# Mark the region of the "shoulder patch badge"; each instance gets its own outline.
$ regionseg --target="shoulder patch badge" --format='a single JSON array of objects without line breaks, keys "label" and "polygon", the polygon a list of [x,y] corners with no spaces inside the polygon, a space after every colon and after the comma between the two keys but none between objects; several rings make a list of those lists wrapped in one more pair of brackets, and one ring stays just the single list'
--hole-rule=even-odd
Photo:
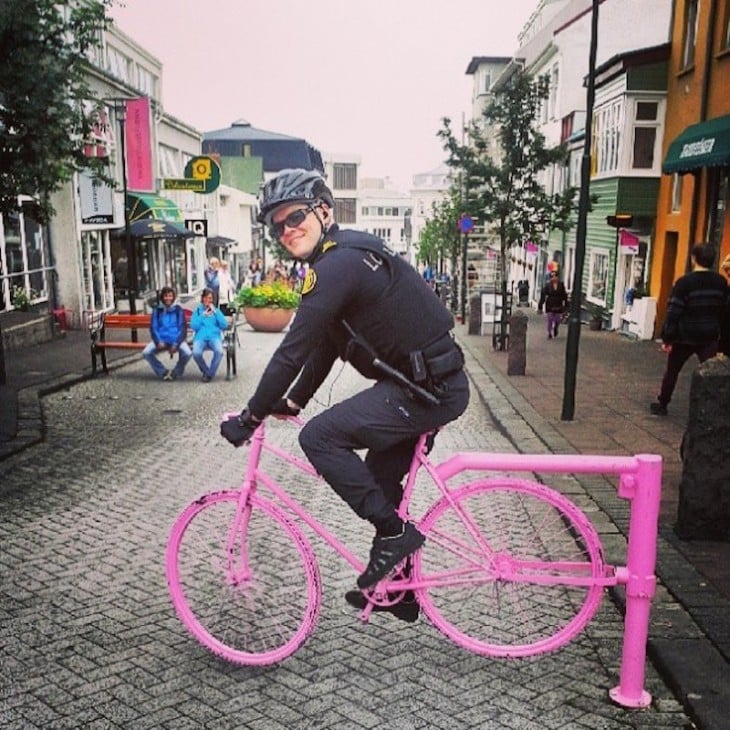
[{"label": "shoulder patch badge", "polygon": [[301,294],[305,295],[312,291],[316,285],[317,279],[316,272],[311,267],[307,272],[304,280],[302,285]]},{"label": "shoulder patch badge", "polygon": [[330,239],[330,240],[324,242],[322,246],[322,253],[324,253],[337,245],[336,241]]}]

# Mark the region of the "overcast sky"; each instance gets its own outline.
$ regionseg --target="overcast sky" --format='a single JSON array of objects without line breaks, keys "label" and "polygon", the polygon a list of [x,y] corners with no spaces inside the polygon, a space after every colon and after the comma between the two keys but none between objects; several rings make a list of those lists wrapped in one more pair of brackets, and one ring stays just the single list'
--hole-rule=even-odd
[{"label": "overcast sky", "polygon": [[517,48],[517,37],[539,0],[315,0],[125,0],[111,12],[121,29],[163,62],[162,102],[166,111],[204,132],[227,127],[242,117],[255,127],[304,138],[323,152],[361,155],[363,176],[393,177],[401,185],[409,185],[412,175],[438,166],[444,155],[436,134],[445,115],[460,125],[463,113],[469,115],[472,77],[465,74],[472,56],[512,56]]}]

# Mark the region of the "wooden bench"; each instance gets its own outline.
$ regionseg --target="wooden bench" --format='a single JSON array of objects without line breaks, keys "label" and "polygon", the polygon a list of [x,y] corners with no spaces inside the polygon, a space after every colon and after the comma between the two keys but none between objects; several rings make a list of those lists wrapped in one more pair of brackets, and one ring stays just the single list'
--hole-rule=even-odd
[{"label": "wooden bench", "polygon": [[[101,361],[104,372],[108,375],[108,366],[106,353],[107,349],[143,350],[149,340],[149,331],[151,319],[151,314],[107,313],[102,312],[95,316],[90,323],[92,375],[97,373],[97,356],[101,356]],[[128,340],[113,340],[107,339],[107,330],[129,330],[130,335]],[[148,335],[142,341],[134,341],[138,336],[140,330]]]},{"label": "wooden bench", "polygon": [[[97,356],[100,356],[104,373],[109,374],[106,353],[107,349],[143,350],[149,340],[149,332],[151,320],[151,314],[107,313],[102,312],[92,319],[90,325],[92,370],[92,376],[97,373]],[[229,379],[237,373],[236,351],[238,342],[237,327],[237,313],[226,317],[229,324],[228,330],[223,333],[223,344],[226,356],[226,378]],[[129,330],[130,336],[128,340],[113,340],[107,339],[107,330]],[[189,329],[192,311],[185,309],[185,320]],[[145,334],[143,341],[133,341],[139,338],[139,330]],[[188,329],[188,343],[192,343],[192,332]]]}]

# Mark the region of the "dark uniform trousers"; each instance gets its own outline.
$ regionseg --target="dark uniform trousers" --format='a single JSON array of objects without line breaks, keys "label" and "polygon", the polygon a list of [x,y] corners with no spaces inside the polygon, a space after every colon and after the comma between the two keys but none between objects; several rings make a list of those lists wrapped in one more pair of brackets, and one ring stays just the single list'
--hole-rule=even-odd
[{"label": "dark uniform trousers", "polygon": [[[409,469],[415,445],[420,435],[458,418],[466,409],[469,397],[468,380],[462,369],[443,379],[440,405],[434,406],[416,399],[397,383],[387,380],[378,381],[374,386],[336,405],[310,420],[300,433],[299,441],[308,459],[335,491],[360,517],[369,521],[377,528],[392,526],[402,495],[401,480]],[[355,452],[360,449],[369,449],[364,462]]]}]

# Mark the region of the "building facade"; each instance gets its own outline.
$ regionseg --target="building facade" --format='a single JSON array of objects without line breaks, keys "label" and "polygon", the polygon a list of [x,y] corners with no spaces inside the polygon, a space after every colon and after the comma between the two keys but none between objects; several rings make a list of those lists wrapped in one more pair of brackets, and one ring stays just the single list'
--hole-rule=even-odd
[{"label": "building facade", "polygon": [[659,182],[655,244],[651,262],[651,292],[658,300],[658,329],[663,321],[671,288],[675,280],[689,270],[691,247],[698,241],[711,241],[719,249],[718,262],[730,253],[730,222],[726,213],[730,200],[730,37],[730,0],[675,0],[672,19],[665,135],[663,145],[663,174]]}]

